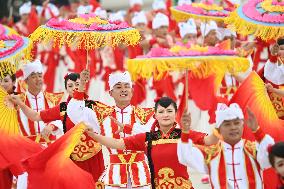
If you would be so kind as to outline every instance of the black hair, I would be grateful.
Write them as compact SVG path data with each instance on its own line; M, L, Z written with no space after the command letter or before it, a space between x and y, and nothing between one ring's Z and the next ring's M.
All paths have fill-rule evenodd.
M76 73L71 73L69 74L64 77L65 81L64 80L65 88L66 90L67 88L67 81L70 80L75 81L73 82L78 81L76 80L80 78L80 74Z
M280 47L280 45L284 45L284 38L279 38L277 41L277 43Z
M275 156L277 157L284 158L284 142L277 142L279 143L275 143L269 150L269 161L272 167L274 167L275 160Z
M168 106L173 105L176 112L177 112L177 105L175 101L169 97L162 97L155 102L155 106L154 108L156 113L158 106L159 105L165 108L170 107Z

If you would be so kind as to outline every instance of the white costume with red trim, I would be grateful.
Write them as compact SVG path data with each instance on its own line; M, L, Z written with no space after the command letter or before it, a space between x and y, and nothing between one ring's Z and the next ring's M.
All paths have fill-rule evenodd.
M268 158L267 146L274 144L274 140L268 135L265 135L260 128L254 133L257 142L242 139L233 146L223 141L222 141L217 144L212 146L198 147L193 146L192 141L188 138L186 133L182 133L182 141L179 141L178 146L178 157L181 164L191 167L202 173L206 173L210 175L212 188L217 189L242 189L246 188L253 189L263 189L262 175L261 170L271 167ZM225 120L243 119L244 117L243 112L235 102L228 107L224 104L219 104L216 112L216 126L218 129Z

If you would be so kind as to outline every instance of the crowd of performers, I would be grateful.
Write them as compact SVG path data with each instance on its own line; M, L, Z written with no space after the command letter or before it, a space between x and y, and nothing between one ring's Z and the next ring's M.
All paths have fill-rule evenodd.
M139 30L142 39L138 45L127 47L123 46L98 48L88 54L83 50L75 50L65 46L60 49L39 45L34 50L35 60L27 64L15 74L1 68L1 86L9 95L9 99L18 109L18 120L21 134L32 141L41 144L41 150L37 151L38 155L54 152L47 149L76 125L84 123L88 128L81 137L80 141L71 154L69 159L93 179L93 188L194 188L189 177L188 169L208 174L212 188L249 189L258 188L284 188L284 142L276 141L261 129L254 113L248 107L243 109L236 103L226 104L251 71L256 71L263 80L272 103L279 118L283 120L284 114L283 96L284 92L281 87L284 83L283 59L284 55L284 39L280 38L265 43L257 39L244 38L231 31L221 24L213 21L206 23L192 19L182 23L177 23L172 19L168 8L172 5L172 1L154 0L151 11L143 11L143 0L129 0L129 7L128 11L107 12L96 1L82 0L78 3L72 3L68 6L57 7L46 0L41 7L33 5L29 2L22 5L18 11L22 19L13 26L20 35L28 36L41 24L52 18L72 18L77 15L93 12L102 19L110 19L114 21L125 21ZM179 111L184 102L181 98L184 93L184 75L175 73L166 75L159 81L141 79L133 82L130 75L125 69L125 60L146 54L154 47L171 48L174 44L216 46L229 40L231 50L239 49L251 61L250 69L245 73L237 75L226 75L218 92L221 100L214 109L214 124L210 126L208 112L199 110L191 100L178 116ZM34 188L31 183L43 186L48 183L49 179L37 181L33 169L26 168L24 164L19 174L12 165L0 171L0 189L18 188L19 189ZM255 137L255 141L248 140L243 137L244 126L249 128ZM263 176L263 171L272 167L276 171L266 180ZM85 70L87 55L91 58L89 68ZM221 1L222 6L231 6L230 1ZM102 145L107 147L108 152L102 153ZM58 183L64 188L65 184L59 179ZM177 3L191 3L186 0L181 0ZM28 167L37 167L36 163Z

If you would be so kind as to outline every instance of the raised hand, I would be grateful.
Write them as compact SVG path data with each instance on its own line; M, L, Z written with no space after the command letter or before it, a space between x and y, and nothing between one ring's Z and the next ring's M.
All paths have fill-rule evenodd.
M89 70L83 70L80 74L80 78L79 91L82 92L85 90L86 83L90 80L90 74Z
M249 107L246 108L248 116L248 117L245 121L245 122L247 125L253 132L257 131L258 127L259 127L257 121L256 117Z
M187 109L186 108L182 115L181 120L181 124L183 132L189 133L188 132L190 131L191 123L191 114L189 113L187 113Z
M115 118L111 116L110 117L110 118L113 122L114 120L114 123L118 126L118 130L114 133L116 134L120 133L121 131L122 133L125 125L120 122Z

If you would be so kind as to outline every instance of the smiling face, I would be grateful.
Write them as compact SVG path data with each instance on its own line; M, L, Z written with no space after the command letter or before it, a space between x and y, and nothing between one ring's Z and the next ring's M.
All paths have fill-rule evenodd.
M9 75L5 76L2 80L1 78L0 81L1 87L2 87L6 90L8 94L12 94L13 92L13 88L15 84L15 81L13 81L11 76Z
M25 80L28 86L28 90L33 94L35 95L39 93L42 89L43 85L43 75L42 73L38 73L32 72L34 73L30 73L32 74L28 76L26 80Z
M123 107L129 105L133 95L133 90L130 84L128 83L122 82L118 82L120 83L115 84L113 88L110 92L110 95L114 98L115 102L118 107Z
M282 177L284 177L284 158L279 157L275 156L274 157L274 164L273 166L278 174Z
M167 107L166 108L160 105L158 105L156 110L155 113L155 118L156 118L158 122L160 127L168 128L172 127L175 122L176 112L174 107L173 104L171 104Z
M66 90L69 96L72 97L73 97L74 90L78 89L80 80L79 78L75 81L73 81L69 79L66 84Z
M239 119L235 119L231 120L225 120L220 126L219 131L223 138L226 143L233 145L237 143L241 140L243 132L243 124L244 124L243 120Z
M154 30L156 36L161 38L165 38L168 34L169 27L167 26L162 26Z

